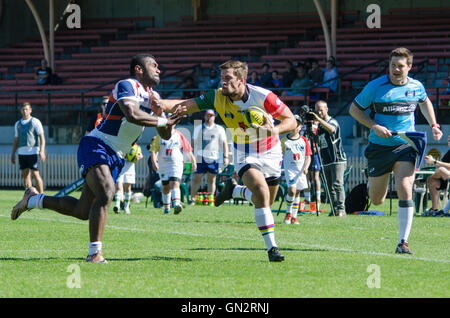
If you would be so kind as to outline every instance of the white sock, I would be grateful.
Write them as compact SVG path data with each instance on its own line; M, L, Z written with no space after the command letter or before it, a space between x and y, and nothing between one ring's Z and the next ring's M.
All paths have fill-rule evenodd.
M115 205L115 207L120 208L120 204L123 199L123 193L121 192L117 192L114 197Z
M277 245L275 241L274 226L274 220L272 212L270 207L266 207L262 208L255 208L254 213L255 220L258 227L264 239L268 251L273 247L276 247Z
M171 199L171 192L167 193L169 194L164 194L163 192L162 197L163 207L166 209L170 209Z
M45 196L45 194L41 193L42 194L37 194L30 197L27 204L27 208L29 209L36 208L43 209L43 200Z
M310 202L311 200L311 195L309 191L307 193L306 191L304 192L305 200L306 201Z
M131 196L132 196L132 192L125 192L124 195L124 208L129 208L130 204Z
M399 234L399 244L403 240L407 243L409 237L412 225L413 218L414 212L414 205L412 200L399 200L398 214Z
M90 242L89 245L89 255L93 255L97 253L102 250L102 243L101 241L97 241L95 242Z
M236 185L233 190L232 198L237 198L244 199L249 202L252 202L251 197L252 199L252 192L245 186L240 185Z
M175 205L180 205L181 199L181 193L180 188L176 188L172 189L172 197Z
M286 214L291 214L292 216L292 212L294 201L294 197L287 194L285 198L286 204Z
M297 218L298 210L299 210L300 196L298 196L294 198L294 202L292 208L292 216L293 218Z
M316 199L319 203L321 199L321 191L317 191L316 194Z

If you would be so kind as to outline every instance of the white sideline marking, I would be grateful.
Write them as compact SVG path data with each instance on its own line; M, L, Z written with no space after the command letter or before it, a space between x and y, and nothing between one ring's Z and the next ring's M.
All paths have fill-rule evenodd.
M367 251L354 250L345 248L333 247L315 244L310 244L295 242L283 242L284 244L295 245L311 248L322 249L332 251L355 253L366 255L382 256L398 258L405 260L413 260L440 263L450 263L450 260L442 259L434 259L418 257L411 255L401 255ZM164 233L197 237L206 237L220 239L233 239L251 241L260 241L260 239L253 238L233 237L227 236L227 237L208 235L193 233L189 233L174 231L160 231ZM50 221L64 223L83 225L87 225L87 221L77 221L38 217L31 217L27 216L24 218L43 221ZM111 225L106 225L106 228L129 231L142 232L150 232L150 230ZM0 215L2 217L6 217L10 218L10 215Z

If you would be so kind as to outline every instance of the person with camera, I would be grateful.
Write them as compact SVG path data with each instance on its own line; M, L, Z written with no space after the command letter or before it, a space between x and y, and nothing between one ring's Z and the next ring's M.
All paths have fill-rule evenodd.
M326 101L320 100L315 103L315 112L310 111L306 114L313 117L318 122L319 126L317 130L317 136L319 152L322 163L322 167L329 191L330 195L330 201L334 208L329 215L342 217L346 217L345 206L344 173L346 168L346 155L343 149L339 123L335 119L328 115L328 107Z

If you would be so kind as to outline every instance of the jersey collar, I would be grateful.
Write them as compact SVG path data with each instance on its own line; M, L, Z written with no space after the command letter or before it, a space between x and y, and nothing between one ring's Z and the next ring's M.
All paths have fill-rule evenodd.
M248 87L246 84L244 93L242 97L242 99L241 97L242 102L246 103L248 101L250 92ZM231 97L228 96L229 100L233 103L236 102L232 100Z

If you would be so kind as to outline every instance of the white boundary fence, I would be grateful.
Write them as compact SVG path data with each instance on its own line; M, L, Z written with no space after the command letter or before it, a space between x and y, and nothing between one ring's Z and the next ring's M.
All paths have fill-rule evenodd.
M48 154L45 162L40 162L40 172L43 179L45 188L62 188L79 178L80 174L78 170L76 154L59 153L57 154ZM0 156L0 187L23 187L23 182L17 159L15 165L11 164L10 159L10 153L2 153ZM362 157L349 157L347 163L347 167L352 166L346 185L348 192L360 183L367 181L362 171L366 166L366 159ZM136 163L136 182L134 189L139 191L143 188L148 172L148 167L147 163L148 157L146 157Z
M45 188L62 188L68 185L80 177L77 162L77 158L76 154L59 153L57 154L48 154L45 162L40 162L40 173L43 179ZM11 164L10 159L10 153L2 153L0 156L0 187L23 187L23 179L19 168L17 156L16 159L16 164ZM148 173L147 159L143 159L136 163L136 187L141 188L144 186L146 177Z

